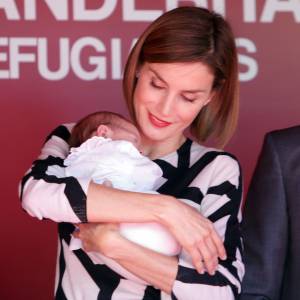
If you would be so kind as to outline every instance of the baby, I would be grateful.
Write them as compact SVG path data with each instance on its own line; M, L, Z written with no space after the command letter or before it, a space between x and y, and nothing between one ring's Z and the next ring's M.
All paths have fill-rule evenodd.
M137 192L155 193L162 179L162 172L159 166L146 157L141 154L138 149L140 141L140 136L136 127L130 122L119 114L108 112L96 112L85 117L76 124L72 130L69 142L71 148L69 156L65 160L65 175L77 178L88 178L92 180L96 183L108 185L120 189ZM151 222L153 223L120 223L120 234L133 242L150 249L170 256L177 255L180 251L180 246L174 238L166 228L160 224ZM111 260L101 255L97 256L112 269L127 278L134 276ZM75 250L81 248L81 240L71 237L70 249Z

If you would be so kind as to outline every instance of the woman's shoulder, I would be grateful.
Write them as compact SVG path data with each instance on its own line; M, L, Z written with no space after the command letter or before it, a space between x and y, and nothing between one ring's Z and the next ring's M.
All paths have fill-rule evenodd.
M214 168L224 168L226 165L228 169L229 167L241 169L237 158L232 154L222 149L211 147L206 146L197 142L197 141L187 138L183 145L176 151L160 159L167 162L172 164L173 166L182 165L189 166L187 167L191 168L195 165L195 169Z
M221 149L210 147L204 146L194 141L193 141L191 145L191 150L190 161L193 166L200 171L198 175L200 179L209 182L208 186L213 185L219 185L227 181L237 187L241 184L242 180L242 174L240 165L236 157L232 154Z
M48 135L46 139L46 141L50 139L55 136L56 137L58 137L66 141L69 139L73 126L74 128L75 123L65 123L60 125L59 125L52 130Z
M190 154L190 163L193 164L201 160L217 161L226 163L230 165L239 165L238 159L232 154L222 149L220 149L203 145L195 141L191 141Z
M64 159L68 154L69 152L69 146L68 141L70 137L71 131L75 123L67 123L58 126L50 132L47 136L44 143L39 156L38 159L44 159L50 156L59 157Z

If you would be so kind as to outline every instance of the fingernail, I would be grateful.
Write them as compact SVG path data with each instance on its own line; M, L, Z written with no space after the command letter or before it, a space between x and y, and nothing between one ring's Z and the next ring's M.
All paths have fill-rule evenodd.
M221 259L223 260L226 260L227 258L227 256L225 255L224 256L223 255Z

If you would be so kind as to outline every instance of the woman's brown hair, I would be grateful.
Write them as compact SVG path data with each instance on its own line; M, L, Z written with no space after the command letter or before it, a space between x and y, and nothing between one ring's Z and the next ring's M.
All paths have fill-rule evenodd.
M192 135L200 142L206 141L208 137L214 137L217 141L218 146L223 147L228 141L234 132L237 122L239 106L238 91L238 70L237 53L233 34L230 26L221 15L200 7L179 7L163 14L148 27L140 37L131 52L127 61L124 74L123 85L124 94L130 114L134 122L136 122L133 100L134 92L137 80L136 75L139 69L145 62L154 63L195 62L202 62L210 67L215 77L213 86L214 94L212 101L202 109L191 125L190 130Z

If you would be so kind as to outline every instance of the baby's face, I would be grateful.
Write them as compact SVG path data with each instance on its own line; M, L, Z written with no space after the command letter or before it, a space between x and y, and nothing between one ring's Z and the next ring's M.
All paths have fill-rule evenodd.
M114 140L125 140L131 142L138 150L140 146L140 135L136 127L133 125L129 123L127 123L125 124L127 125L122 128L115 128L112 133L111 139Z

